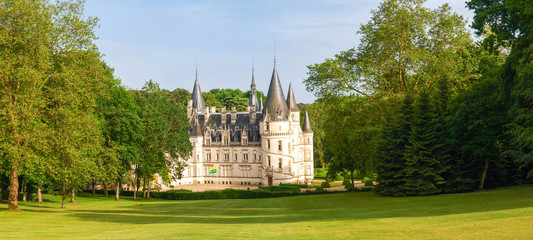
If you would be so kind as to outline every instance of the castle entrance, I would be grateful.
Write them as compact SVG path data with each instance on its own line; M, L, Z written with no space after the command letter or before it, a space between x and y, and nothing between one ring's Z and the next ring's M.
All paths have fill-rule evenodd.
M268 186L272 186L273 184L273 182L272 177L268 177Z

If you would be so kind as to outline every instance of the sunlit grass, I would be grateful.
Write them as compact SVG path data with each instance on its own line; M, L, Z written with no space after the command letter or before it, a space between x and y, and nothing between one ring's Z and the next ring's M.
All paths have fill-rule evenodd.
M21 212L0 211L0 239L27 239L31 238L46 239L71 239L75 238L96 239L167 239L172 238L195 239L382 239L530 239L533 234L533 186L521 186L474 193L402 198L381 197L369 192L340 193L323 195L262 199L249 199L178 201L146 199L135 201L127 197L115 202L113 198L91 197L87 195L78 197L78 204L67 204L66 209L61 209L59 196L45 195L45 202L41 204L30 202L20 203ZM0 205L3 210L7 208L5 199Z

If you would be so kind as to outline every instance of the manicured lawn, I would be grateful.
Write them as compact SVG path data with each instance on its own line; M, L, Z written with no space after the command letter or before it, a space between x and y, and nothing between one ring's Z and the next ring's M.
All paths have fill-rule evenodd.
M0 239L71 239L75 238L88 239L168 239L173 238L196 239L386 239L530 239L533 235L533 186L529 185L474 193L402 198L380 197L371 192L360 192L264 199L181 201L155 200L134 201L130 198L124 198L119 201L97 197L78 197L78 204L68 204L66 209L60 209L60 198L45 194L46 202L42 204L30 203L21 203L21 212L0 211ZM6 199L0 205L1 209L6 209Z

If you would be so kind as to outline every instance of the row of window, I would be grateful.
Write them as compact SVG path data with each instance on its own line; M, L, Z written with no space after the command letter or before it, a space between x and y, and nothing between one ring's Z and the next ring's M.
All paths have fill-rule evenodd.
M252 154L253 158L252 160L257 161L257 160L261 161L261 155L259 155L256 153ZM249 154L247 153L243 153L242 156L242 160L244 161L248 161L249 159ZM223 160L228 161L226 160L230 160L230 154L228 153L223 153ZM205 156L206 161L211 161L212 159L212 153L206 153L206 158ZM215 159L216 161L220 160L220 156L219 153L215 153L216 159ZM238 155L236 152L233 156L233 160L238 160Z

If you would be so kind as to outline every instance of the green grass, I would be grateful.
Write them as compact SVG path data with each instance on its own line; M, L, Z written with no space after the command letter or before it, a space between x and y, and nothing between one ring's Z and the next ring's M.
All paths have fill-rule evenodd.
M57 196L45 195L46 202L42 204L32 203L21 203L21 212L0 211L0 239L70 239L74 238L89 239L169 239L173 238L194 239L459 239L530 239L533 234L533 186L529 185L465 194L458 194L418 197L395 198L377 196L371 192L360 192L264 199L212 200L188 201L146 200L134 201L130 198L124 198L119 201L97 197L78 197L78 204L68 204L65 209L60 209L60 200ZM5 199L0 205L3 210L7 208Z

